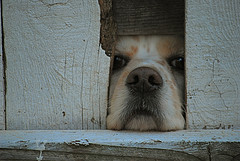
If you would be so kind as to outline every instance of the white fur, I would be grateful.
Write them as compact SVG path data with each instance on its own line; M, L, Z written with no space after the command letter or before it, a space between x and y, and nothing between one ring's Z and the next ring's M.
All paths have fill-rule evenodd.
M110 101L109 114L107 118L107 128L119 130L123 129L138 130L142 131L153 130L166 131L183 129L184 127L185 121L182 115L182 110L184 82L184 76L176 72L174 73L169 66L166 60L168 55L177 54L172 52L183 52L183 42L180 38L172 36L144 36L136 37L126 36L120 38L118 42L116 47L116 51L122 54L126 54L130 51L132 46L137 47L138 51L131 56L131 60L124 69L113 74L111 78L110 91ZM121 119L122 113L127 103L126 101L129 96L129 89L126 87L125 82L129 73L139 67L149 67L153 69L158 72L161 76L163 80L163 86L161 89L161 98L159 98L159 103L162 106L156 107L160 111L162 111L158 114L160 122L156 122L151 116L139 115L133 117L124 125ZM166 49L163 46L163 50L158 50L159 44L163 44L167 42L170 42L170 47ZM158 61L165 62L166 65L163 65Z

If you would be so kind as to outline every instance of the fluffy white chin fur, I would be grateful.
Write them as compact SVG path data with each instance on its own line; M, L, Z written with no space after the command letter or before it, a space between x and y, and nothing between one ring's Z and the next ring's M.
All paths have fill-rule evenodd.
M125 129L130 130L147 131L153 130L157 130L157 126L155 122L151 116L139 115L138 115L134 117L125 125Z
M109 115L107 118L107 129L111 129L120 130L124 129L128 130L145 131L150 131L154 130L161 131L171 131L180 130L184 128L184 124L185 122L183 116L180 114L178 114L172 117L164 117L163 121L157 126L157 125L152 116L140 115L135 116L129 121L124 126L117 115Z

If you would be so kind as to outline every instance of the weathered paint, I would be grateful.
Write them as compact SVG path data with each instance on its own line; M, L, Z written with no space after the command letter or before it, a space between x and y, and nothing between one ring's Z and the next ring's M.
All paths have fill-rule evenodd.
M0 159L15 159L22 160L27 159L32 160L43 157L43 159L52 160L65 159L78 160L76 159L105 160L113 159L122 160L142 160L146 159L171 160L233 160L238 158L240 154L240 130L199 130L168 132L138 132L124 131L88 130L77 131L72 130L64 131L15 131L9 130L7 131L0 131Z
M187 92L187 103L188 111L187 111L189 127L191 129L200 129L204 128L209 129L240 129L240 59L239 55L240 47L240 5L239 0L233 0L229 1L223 0L210 0L206 1L186 0L186 70Z
M109 64L110 61L101 48L99 43L100 31L100 11L98 1L79 0L67 1L63 0L57 1L32 1L24 0L22 1L8 0L3 2L3 21L5 40L5 49L7 60L7 105L6 109L7 119L7 129L105 129L105 124L107 100Z

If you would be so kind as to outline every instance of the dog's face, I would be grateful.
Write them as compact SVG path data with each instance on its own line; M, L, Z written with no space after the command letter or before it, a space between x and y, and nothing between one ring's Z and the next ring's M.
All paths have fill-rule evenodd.
M110 106L108 110L107 124L107 128L116 130L127 129L145 131L151 130L166 131L182 129L184 128L185 121L182 108L184 97L184 42L183 38L175 36L124 36L119 38L116 47L112 73L110 87Z

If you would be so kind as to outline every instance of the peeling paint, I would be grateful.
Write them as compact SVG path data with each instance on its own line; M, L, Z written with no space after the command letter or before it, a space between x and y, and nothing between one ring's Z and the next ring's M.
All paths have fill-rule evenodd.
M47 141L42 142L39 140L37 140L36 143L36 150L39 150L39 155L40 156L36 157L37 161L41 161L43 159L43 155L42 154L43 150L45 150L45 145Z
M81 145L88 146L89 144L89 143L88 139L81 139L79 140L75 140L65 144L71 145L80 146Z

